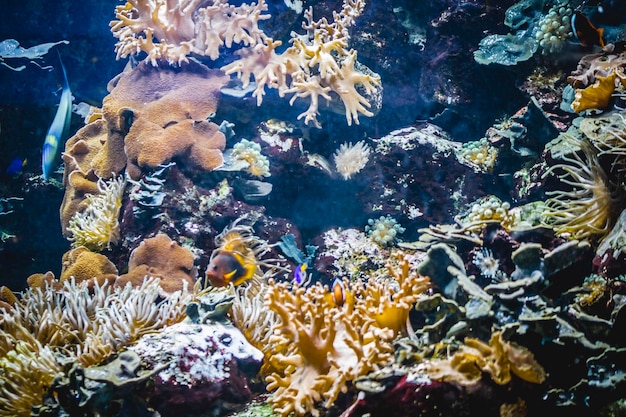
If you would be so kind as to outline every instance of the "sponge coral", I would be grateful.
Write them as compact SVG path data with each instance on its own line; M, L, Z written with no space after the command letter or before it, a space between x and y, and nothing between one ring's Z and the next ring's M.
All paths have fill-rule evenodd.
M209 171L223 164L222 151L225 146L225 138L216 124L206 121L217 109L220 94L219 89L226 81L226 77L219 71L210 70L202 64L191 62L178 68L169 67L157 68L143 62L129 72L122 73L111 92L103 101L103 115L111 131L125 133L124 147L132 173L133 166L154 168L176 158L190 169Z
M181 290L193 288L196 277L196 271L194 267L194 257L191 251L182 247L176 242L170 239L167 235L160 233L153 237L144 240L132 252L129 260L128 273L119 276L115 285L121 287L130 284L135 287L139 287L149 277L159 278L162 291L170 294Z

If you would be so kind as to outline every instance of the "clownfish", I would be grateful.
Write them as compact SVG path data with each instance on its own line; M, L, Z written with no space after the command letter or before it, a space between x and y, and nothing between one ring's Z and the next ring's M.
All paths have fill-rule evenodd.
M342 307L346 302L347 298L351 298L351 294L346 290L343 280L336 277L328 293L325 298L332 304L338 307Z
M581 11L575 11L571 19L571 25L574 35L582 46L589 46L598 45L604 48L605 44L604 45L603 34L604 30L601 28L596 28L586 16Z
M241 284L253 277L257 267L255 263L247 261L242 255L236 252L224 251L219 251L211 258L205 274L212 286L219 287L223 287L232 284L236 286Z

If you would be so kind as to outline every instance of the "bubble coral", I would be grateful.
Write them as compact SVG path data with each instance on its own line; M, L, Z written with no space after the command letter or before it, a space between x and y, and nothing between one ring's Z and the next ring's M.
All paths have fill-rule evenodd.
M370 239L378 244L382 246L387 246L391 245L398 240L397 236L405 231L405 228L399 225L397 221L389 215L385 216L382 216L377 219L369 219L368 224L365 229Z
M255 177L270 177L270 164L269 160L265 155L261 154L261 148L259 144L245 139L243 139L234 145L230 156L236 160L245 162L248 166L243 169Z
M564 46L568 38L572 36L571 25L571 18L573 13L573 9L565 4L556 4L551 7L546 16L541 19L538 24L539 28L535 36L543 50L543 54L559 52Z
M492 146L486 138L482 138L477 141L471 141L463 144L460 150L457 151L458 156L461 160L469 163L480 172L491 172L493 169L498 156L498 151L496 147Z

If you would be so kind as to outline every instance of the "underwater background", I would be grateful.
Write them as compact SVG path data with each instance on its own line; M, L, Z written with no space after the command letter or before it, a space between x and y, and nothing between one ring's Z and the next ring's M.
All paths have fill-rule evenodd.
M92 416L263 416L530 416L548 412L589 416L625 416L626 342L624 338L626 291L626 3L611 0L433 1L411 0L260 0L254 3L222 0L157 0L49 2L9 0L0 18L0 415Z

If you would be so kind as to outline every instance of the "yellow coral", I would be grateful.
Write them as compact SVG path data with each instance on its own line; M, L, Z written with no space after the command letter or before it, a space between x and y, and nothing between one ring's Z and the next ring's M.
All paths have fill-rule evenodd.
M88 202L85 211L76 213L70 220L67 230L71 235L70 239L74 247L84 246L89 249L96 251L100 251L106 248L109 248L112 243L116 243L119 238L119 224L118 219L121 207L126 182L123 176L108 182L99 179L97 183L99 194L88 194L86 197Z
M513 375L532 383L540 384L545 380L546 376L544 369L534 358L533 354L526 348L503 339L501 332L494 332L491 337L488 344L478 339L466 337L465 342L456 353L449 358L432 360L427 365L427 372L431 377L447 381L453 381L463 384L469 384L477 382L481 377L483 372L488 373L496 384L504 385L510 382Z
M605 77L598 77L595 83L583 89L576 89L575 95L575 99L572 103L572 108L575 112L579 113L585 110L596 109L605 109L608 105L612 95L615 90L615 82L617 75L614 70L612 73Z
M391 360L392 347L391 340L405 325L408 313L419 294L427 288L429 280L409 271L408 261L402 260L399 272L392 267L391 274L397 281L393 279L383 282L350 285L346 279L343 283L344 289L349 295L342 306L337 306L329 295L329 289L318 283L308 288L298 287L289 288L289 284L270 281L265 298L266 305L281 319L273 325L273 332L269 339L271 348L270 360L275 371L267 376L268 390L275 391L272 400L276 412L283 416L293 414L319 416L318 404L328 408L333 404L340 392L346 392L346 382L386 364Z

